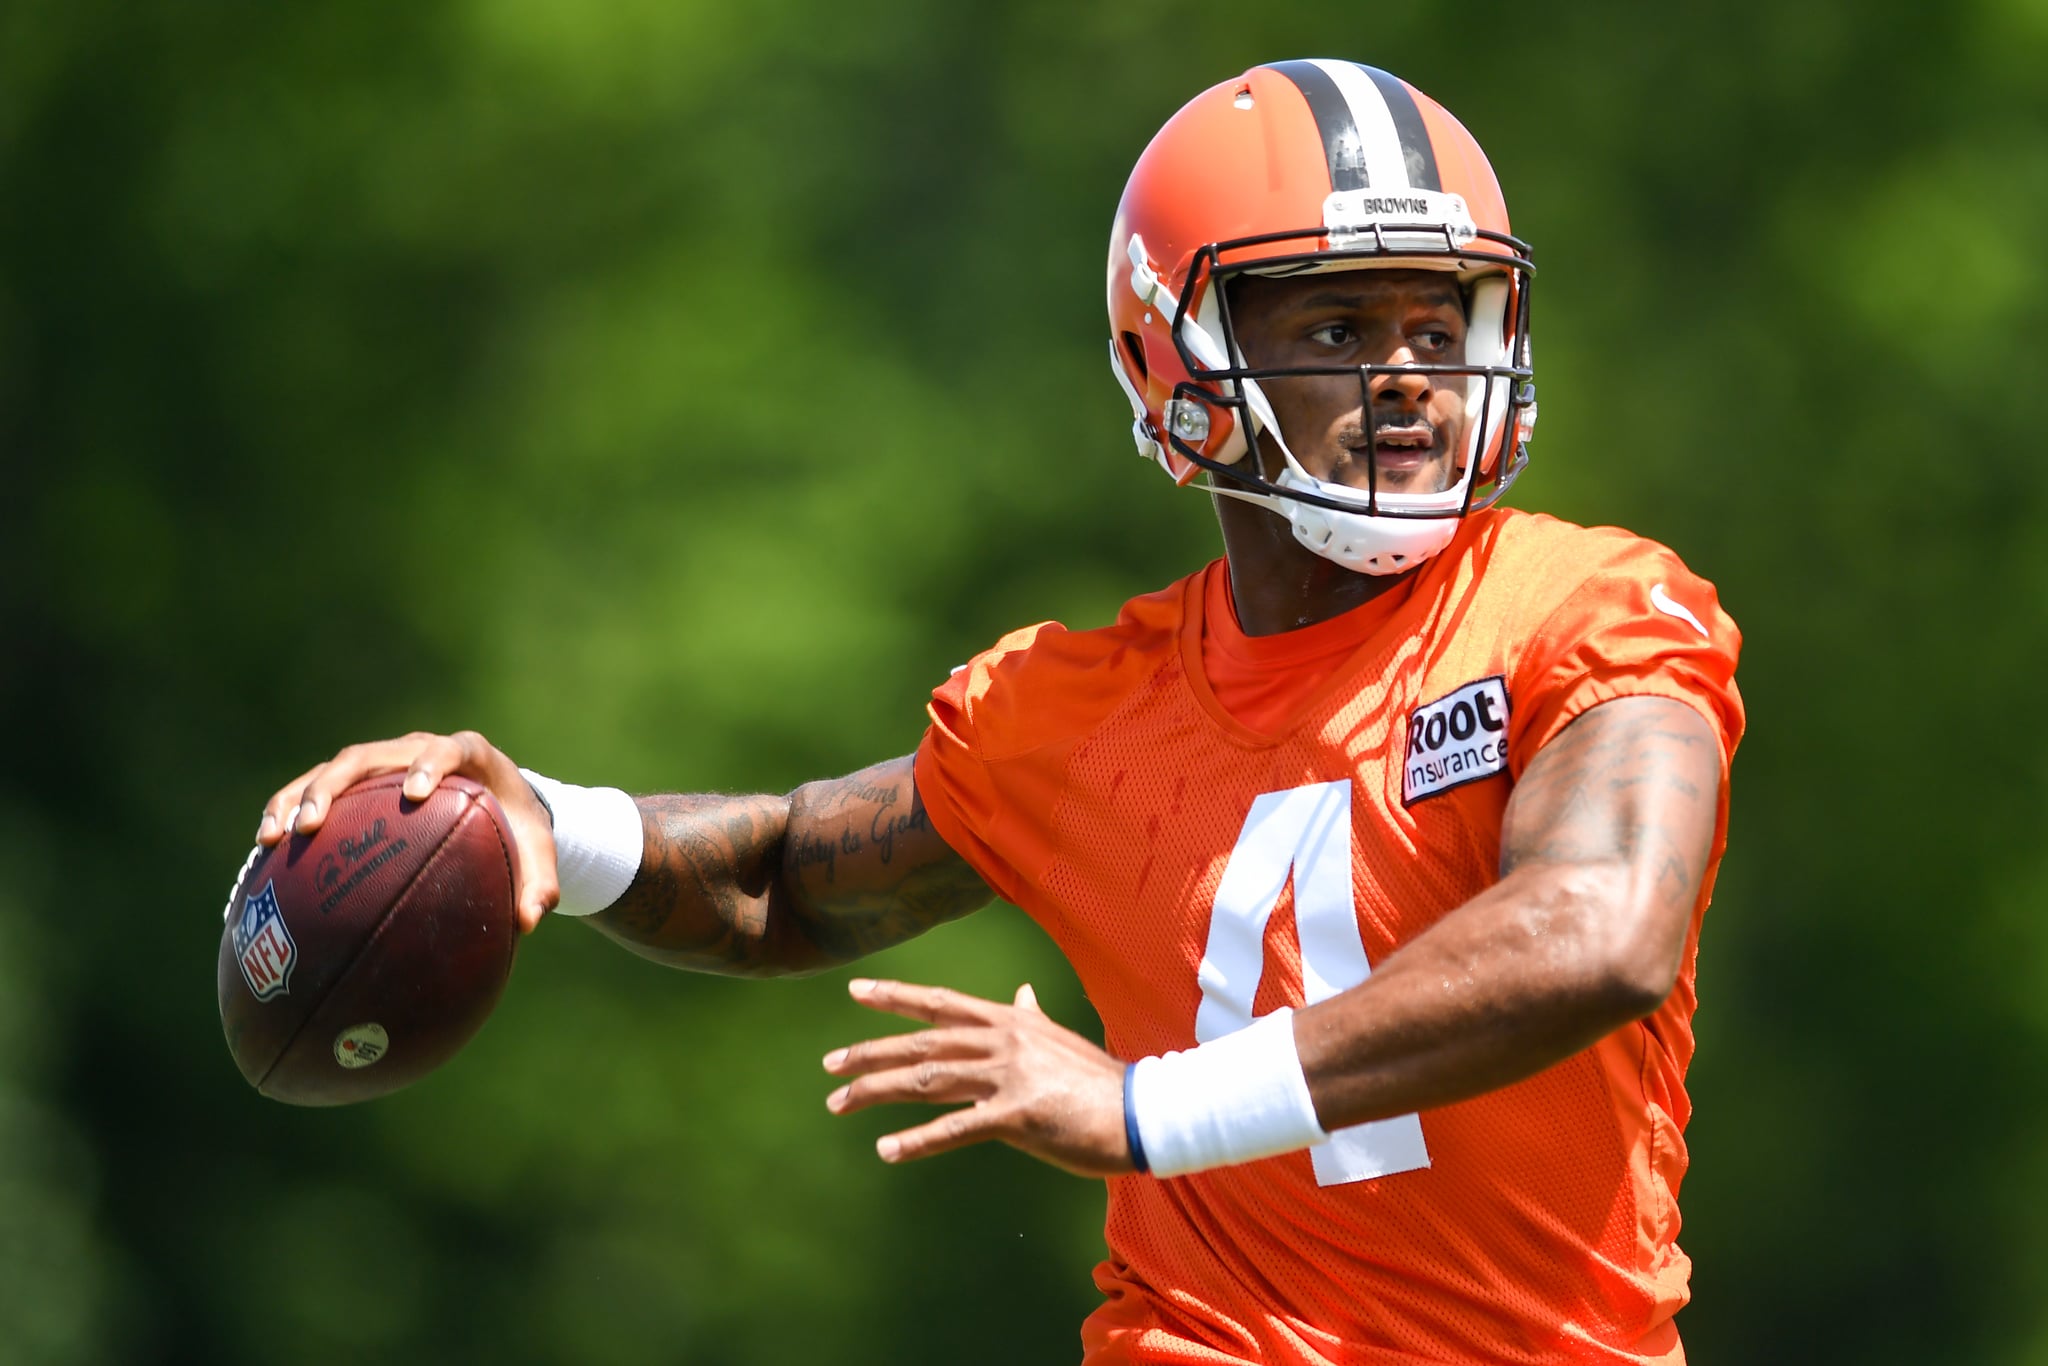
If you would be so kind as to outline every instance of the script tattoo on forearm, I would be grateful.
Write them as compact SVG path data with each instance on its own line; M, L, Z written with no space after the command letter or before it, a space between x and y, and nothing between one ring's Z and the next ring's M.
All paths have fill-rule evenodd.
M906 758L832 782L811 784L792 794L789 882L800 891L811 941L834 961L847 961L903 941L987 903L993 896L984 882L933 830Z
M1626 864L1649 874L1660 905L1690 907L1699 894L1716 820L1720 763L1718 748L1704 720L1683 702L1645 696L1603 704L1573 721L1526 770L1508 811L1502 842L1502 877L1521 867L1544 864Z
M841 854L852 856L870 850L883 866L893 862L898 837L931 830L925 808L912 783L884 786L863 780L857 775L838 783L817 785L826 789L819 814L840 816L837 838L827 838L806 827L794 855L798 866L824 865L827 882L836 882L836 858ZM908 789L908 806L903 803Z
M895 944L985 904L992 895L976 873L933 831L912 779L910 760L901 758L843 779L805 785L788 796L666 796L637 798L647 835L641 870L621 900L593 921L599 929L638 952L678 966L722 973L770 975L820 970Z

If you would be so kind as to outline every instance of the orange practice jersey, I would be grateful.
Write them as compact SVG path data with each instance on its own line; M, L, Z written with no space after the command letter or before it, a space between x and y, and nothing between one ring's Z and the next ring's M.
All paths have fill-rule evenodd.
M1686 1300L1689 1263L1676 1244L1698 925L1725 839L1726 764L1744 724L1733 676L1740 638L1712 589L1663 547L1622 532L1499 509L1469 517L1451 546L1379 601L1304 631L1249 641L1230 619L1222 563L1127 605L1114 626L1075 633L1050 623L1012 634L936 690L915 777L934 826L1002 895L1027 911L1064 949L1104 1021L1108 1049L1123 1060L1192 1047L1281 1006L1310 1004L1362 982L1372 967L1497 879L1503 809L1529 759L1580 712L1611 698L1653 694L1696 707L1722 739L1723 815L1675 991L1658 1012L1527 1080L1461 1103L1344 1130L1310 1150L1172 1179L1111 1179L1101 1306L1082 1328L1087 1364L1682 1362L1673 1316ZM1256 652L1299 654L1296 687L1260 688Z

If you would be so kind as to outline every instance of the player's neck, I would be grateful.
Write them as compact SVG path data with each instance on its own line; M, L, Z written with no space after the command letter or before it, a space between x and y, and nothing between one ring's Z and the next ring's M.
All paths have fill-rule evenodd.
M1404 581L1407 575L1377 576L1353 572L1309 550L1294 539L1287 523L1273 512L1233 499L1215 499L1229 566L1232 593L1239 626L1247 636L1265 636L1318 624L1371 601Z

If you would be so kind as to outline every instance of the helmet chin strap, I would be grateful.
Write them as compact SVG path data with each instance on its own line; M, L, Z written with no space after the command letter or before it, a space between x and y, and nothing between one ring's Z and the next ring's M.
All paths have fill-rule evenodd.
M1442 550L1455 535L1460 521L1455 516L1395 517L1328 508L1291 498L1228 486L1211 479L1214 492L1266 508L1287 520L1296 540L1309 550L1353 572L1381 576L1406 572ZM1253 447L1259 429L1270 433L1286 466L1274 483L1282 489L1296 489L1347 503L1359 497L1357 489L1311 476L1290 450L1271 404L1257 381L1242 381L1243 394L1254 415ZM1429 495L1381 494L1379 501L1415 506L1419 512L1440 505L1452 510L1461 504L1474 466L1468 455L1463 476L1451 490Z

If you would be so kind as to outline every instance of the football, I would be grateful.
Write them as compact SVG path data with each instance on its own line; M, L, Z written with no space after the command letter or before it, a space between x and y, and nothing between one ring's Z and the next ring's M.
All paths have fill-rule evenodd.
M448 776L424 802L402 797L402 772L360 781L336 798L320 830L253 853L230 895L218 960L217 987L224 1034L240 1073L263 1095L295 1105L335 1105L363 1101L404 1087L447 1061L481 1029L509 978L518 937L509 830L497 801L477 783Z

